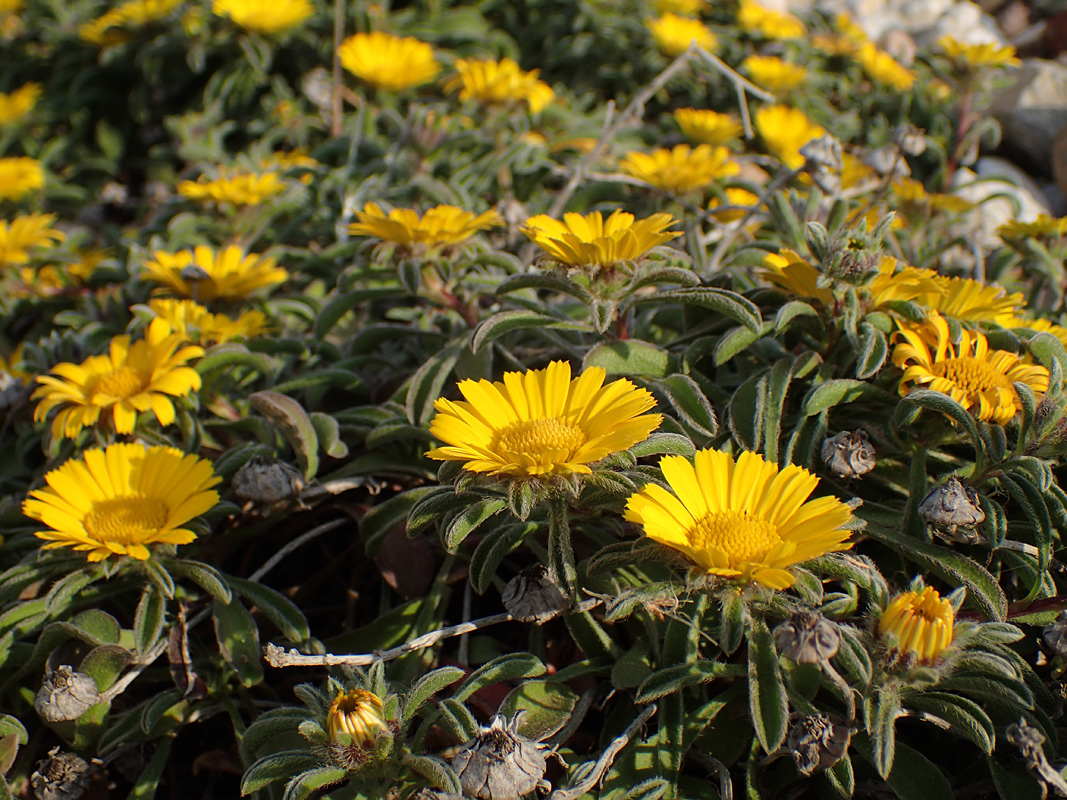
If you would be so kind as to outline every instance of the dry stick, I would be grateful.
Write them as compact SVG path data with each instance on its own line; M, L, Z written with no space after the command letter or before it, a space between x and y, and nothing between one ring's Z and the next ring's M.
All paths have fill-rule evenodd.
M611 765L617 755L637 732L657 710L657 706L648 704L620 736L615 739L604 751L589 774L576 785L567 789L556 790L549 796L548 800L575 800L587 792L596 784Z
M340 654L310 655L302 654L294 649L286 650L274 644L268 644L265 649L265 660L273 667L306 666L336 666L340 665L365 666L379 662L393 660L411 652L431 646L447 638L461 635L504 622L513 621L514 617L507 613L503 613L429 632L392 649L365 654ZM581 602L571 609L571 613L583 613L601 605L603 601L598 598Z
M339 527L350 521L346 519L337 519L319 526L288 543L249 577L251 582L258 582L273 568L292 552L307 542Z

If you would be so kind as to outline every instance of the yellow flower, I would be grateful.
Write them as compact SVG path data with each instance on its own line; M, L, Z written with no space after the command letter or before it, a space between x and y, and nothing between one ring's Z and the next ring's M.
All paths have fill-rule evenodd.
M553 89L538 78L539 70L523 71L515 61L505 58L500 60L458 59L454 65L458 74L445 84L445 90L450 92L459 91L460 101L476 100L486 104L509 105L520 102L526 102L531 113L538 113L554 99Z
M228 16L240 27L253 32L263 34L274 34L285 31L301 24L314 13L310 0L272 0L268 3L261 0L213 0L212 9L213 13L219 16Z
M106 256L104 251L91 249L79 251L78 256L78 260L67 265L67 272L76 283L84 283L89 279L96 269Z
M53 243L60 243L66 238L63 233L52 228L57 216L53 214L34 214L16 217L11 223L0 221L0 265L24 264L29 261L29 249L34 247L49 246Z
M740 6L737 17L737 23L743 30L751 34L757 34L766 38L782 40L787 39L801 38L805 35L806 29L802 22L793 15L779 12L766 8L751 0L741 0Z
M701 21L671 13L667 13L660 17L647 19L646 23L659 51L670 57L677 57L686 51L692 42L706 50L713 50L717 44L716 36Z
M769 56L749 55L741 64L741 68L746 71L754 83L766 90L773 93L786 92L793 90L804 83L807 77L807 69L800 65L787 62L777 57Z
M677 222L669 213L658 213L636 222L634 215L617 210L605 222L599 210L585 216L575 213L566 213L562 222L545 215L538 215L528 219L522 232L531 239L554 260L573 267L588 266L606 269L623 260L636 261L652 249L682 234L664 230Z
M811 121L802 110L786 106L776 105L758 108L755 115L756 126L769 151L790 168L795 170L803 166L805 160L798 150L810 141L826 134L826 130Z
M449 205L441 205L428 209L421 217L412 209L392 209L387 215L377 203L367 203L362 211L355 213L360 222L349 224L349 234L371 236L395 243L408 252L414 252L417 246L424 248L448 247L460 245L476 233L503 224L500 216L494 210L477 214Z
M725 144L741 135L743 127L739 120L731 115L708 110L699 110L691 108L683 108L674 111L674 118L687 138L699 144L718 146Z
M864 288L870 295L872 308L878 308L894 301L917 302L943 293L943 287L937 279L941 277L932 270L906 266L898 270L899 263L891 257L884 257L879 266L879 273Z
M502 382L463 380L457 387L467 401L454 402L442 397L435 402L436 413L429 431L448 445L426 453L432 459L460 461L468 471L526 479L591 473L588 465L645 440L662 422L661 414L645 414L656 404L651 394L622 378L604 386L605 370L599 367L589 368L572 381L570 363L557 360L544 369L505 373Z
M673 493L652 482L628 499L624 519L643 525L646 537L682 552L702 571L746 583L755 582L777 591L793 585L795 578L786 568L830 552L850 549L848 526L852 519L850 508L831 496L808 500L820 480L802 466L790 465L782 469L753 452L743 452L737 460L727 452L712 450L698 450L693 463L683 456L664 456L659 466Z
M782 249L779 254L768 253L764 258L763 265L765 269L760 273L763 278L776 286L793 295L816 300L826 307L831 309L835 302L835 297L830 287L818 287L818 280L822 276L817 268L802 258L795 252L789 249Z
M841 188L845 190L856 189L870 182L878 183L877 173L860 158L850 152L846 151L842 153Z
M704 144L692 149L687 145L681 144L672 149L658 148L650 153L630 152L619 163L620 169L625 173L664 191L679 194L701 190L716 180L736 175L741 171L739 165L731 159L731 152L726 147L714 147Z
M368 690L355 689L339 693L332 702L327 717L327 734L332 744L351 744L366 748L373 745L380 733L387 728L382 699Z
M0 0L0 14L16 14L22 10L23 6L23 0Z
M906 91L914 85L916 78L915 73L895 60L894 58L871 43L868 43L860 47L857 59L865 71L872 79L886 84L899 91Z
M1018 328L1025 328L1036 332L1046 332L1055 336L1067 349L1067 328L1045 319L1036 319L1025 316L1006 315L997 319L997 323L1003 327L1011 329Z
M1067 217L1059 218L1053 218L1046 214L1040 214L1035 221L1027 222L1013 220L1003 224L997 229L997 234L1003 238L1056 237L1062 237L1067 235Z
M108 47L132 40L133 34L127 29L143 27L164 18L182 2L182 0L131 0L110 10L100 17L79 27L79 37L100 47Z
M0 375L5 374L19 381L25 386L29 386L34 379L34 375L24 370L16 368L14 365L22 362L23 358L23 345L20 344L15 347L10 356L6 359L0 353Z
M657 14L664 15L669 13L683 16L694 17L698 16L702 10L706 8L706 0L654 0L653 7Z
M940 291L920 296L916 302L942 314L968 323L993 322L1005 315L1013 315L1026 304L1022 293L1008 294L1001 286L987 284L973 279L943 276L929 270L931 280L937 284Z
M181 335L183 339L200 345L219 344L238 338L252 338L267 331L266 317L261 311L253 310L242 313L236 320L222 314L213 314L205 308L191 300L153 299L147 304L154 314L168 323L175 332Z
M355 34L344 40L337 52L343 67L354 75L373 86L388 90L400 90L418 86L435 78L441 69L435 58L433 48L428 44L412 37L398 37L382 32Z
M18 200L27 194L44 186L44 172L40 162L35 159L27 157L7 157L0 159L0 200Z
M760 200L759 196L747 190L736 187L730 187L725 190L725 203L718 197L713 197L709 204L709 209L716 220L724 223L733 222L741 219L748 214L748 209L743 207L752 207L757 205ZM729 206L739 206L740 208L717 210L722 205Z
M1016 56L1016 49L1010 45L1001 46L993 43L968 44L957 40L949 36L943 36L936 42L947 57L965 71L976 71L980 69L985 69L1021 66L1021 62Z
M41 86L37 83L28 83L10 93L0 93L0 125L8 125L25 117L34 107L41 94Z
M246 254L242 248L231 245L217 252L206 246L197 246L193 251L185 250L174 253L155 251L153 260L145 264L146 278L164 285L177 294L202 302L243 299L255 292L285 282L289 276L286 270L277 266L273 258L255 254Z
M950 396L979 419L1004 424L1013 418L1018 408L1018 398L1012 383L1022 382L1039 394L1048 390L1049 374L1044 367L1023 363L1019 356L1008 351L990 350L985 335L963 329L958 346L952 343L947 324L941 315L933 310L924 324L919 325L903 324L894 337L897 343L892 356L893 363L905 371L900 381L899 392L903 397L918 388L927 388Z
M80 458L69 460L44 476L48 487L31 492L22 507L25 515L51 528L34 534L47 542L43 549L67 547L86 552L89 562L97 562L118 554L145 561L151 554L147 545L158 544L184 545L197 538L194 531L180 527L215 506L220 497L212 488L222 480L213 474L211 462L169 447L134 444L112 444L107 447L87 450Z
M173 332L166 321L157 318L149 325L144 339L131 344L131 336L125 335L113 337L108 355L91 356L79 365L68 362L59 363L50 371L55 374L37 377L40 386L31 397L40 401L35 410L34 421L44 420L53 408L60 408L52 424L53 438L73 438L85 427L95 425L103 413L112 417L114 430L121 434L133 433L138 412L152 411L162 426L173 424L175 413L171 397L184 397L201 386L200 375L185 363L204 354L203 349L195 346L181 347L184 337Z
M930 586L919 592L908 591L896 596L881 615L878 624L878 633L882 636L890 636L893 650L902 655L912 655L922 664L933 664L949 646L953 638L954 626L954 612L951 604L940 597L939 593Z
M220 170L220 176L214 180L182 181L177 186L177 193L190 199L238 205L257 205L269 198L284 191L286 186L275 172L254 173L250 172Z

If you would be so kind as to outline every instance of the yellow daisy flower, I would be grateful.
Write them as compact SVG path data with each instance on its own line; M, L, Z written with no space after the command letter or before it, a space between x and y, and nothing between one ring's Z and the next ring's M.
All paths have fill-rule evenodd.
M872 79L886 84L899 91L907 91L914 85L916 77L913 71L902 65L891 56L871 43L867 43L859 48L857 59L865 71Z
M171 397L184 397L201 386L200 375L186 363L203 355L203 349L197 346L181 347L185 337L173 332L166 321L156 318L149 326L143 339L132 344L130 335L115 336L111 341L109 354L89 357L79 365L68 362L59 363L50 371L54 374L38 376L37 381L40 385L31 398L40 401L35 410L34 421L43 421L54 407L61 409L52 422L53 438L74 438L83 428L96 424L102 414L112 417L114 430L121 434L133 433L138 412L152 411L162 426L173 424L175 413Z
M755 84L772 93L788 92L802 85L807 80L807 70L804 66L787 62L779 58L771 56L750 55L742 61L741 67L749 76Z
M788 106L777 105L761 107L755 113L756 127L768 150L791 169L799 169L806 162L799 150L810 141L826 134L826 130L811 121L803 111Z
M832 308L835 302L835 297L830 287L818 287L818 280L822 276L817 268L790 249L782 249L779 254L769 253L764 258L761 277L790 294L800 297L814 299L827 308Z
M1016 49L1010 45L1001 46L993 43L986 43L970 44L959 41L949 36L944 36L937 40L937 44L945 55L963 70L972 72L981 69L1012 67L1021 66L1021 62L1016 55Z
M800 38L805 35L806 29L803 23L793 15L768 9L752 0L741 0L740 6L737 17L737 24L747 33L759 35L766 38L780 40Z
M949 317L970 323L995 321L1000 317L1017 313L1026 304L1022 293L1008 294L1001 286L987 284L973 279L943 276L929 269L929 279L938 285L939 291L917 297L916 302Z
M685 136L691 141L701 144L716 146L724 145L740 136L744 130L740 121L731 115L708 110L701 110L690 108L682 108L675 111L673 115Z
M373 86L383 89L396 91L418 86L435 78L441 68L435 57L432 46L413 37L398 37L382 32L372 32L353 35L344 40L337 52L343 67L358 78Z
M220 170L220 176L214 180L182 181L176 187L178 194L191 199L238 205L258 205L267 199L285 191L286 185L275 172L254 173L250 172Z
M664 191L680 194L702 190L714 181L738 174L741 168L731 157L730 151L724 147L714 147L704 144L691 149L688 145L680 144L671 149L659 148L650 153L630 152L619 162L620 169L625 173Z
M454 65L458 73L443 86L449 92L459 91L460 101L474 100L487 104L511 105L520 102L526 102L531 113L538 113L553 100L555 95L551 87L538 79L539 70L523 71L515 61L506 58L498 60L458 59Z
M892 257L884 257L879 266L879 273L863 288L869 294L871 301L871 308L880 308L893 301L916 302L922 304L922 300L941 295L944 289L939 281L940 276L934 271L900 264Z
M925 323L919 325L899 323L901 327L894 335L895 347L892 356L893 363L905 371L899 383L899 393L904 397L917 388L930 389L950 396L979 419L992 421L1003 425L1013 418L1019 406L1013 382L1022 382L1039 395L1048 390L1049 376L1045 367L1024 363L1018 355L1007 351L990 350L985 336L979 333L963 330L959 344L952 343L947 324L939 313L932 311Z
M575 213L566 213L562 222L545 215L539 215L529 218L521 230L554 260L575 267L598 267L605 270L623 260L636 261L650 250L682 234L664 230L677 222L669 213L658 213L636 222L634 215L616 209L605 223L599 210L585 216Z
M372 746L377 739L379 734L387 728L387 722L384 715L383 702L375 693L361 689L355 689L339 693L332 702L327 717L327 734L331 742L336 744L355 745L366 748Z
M713 197L709 204L709 210L714 218L723 223L733 222L741 219L749 213L747 207L756 206L760 200L758 195L745 189L737 187L731 187L724 190L725 202L718 197ZM737 206L741 208L717 210L722 206Z
M1054 218L1046 214L1040 214L1035 221L1027 222L1013 220L1003 224L997 230L997 234L1003 238L1056 237L1062 237L1067 235L1067 217L1059 218Z
M1067 328L1042 318L1032 318L1028 316L1004 315L996 320L999 325L1007 329L1024 328L1037 332L1046 332L1055 336L1067 349Z
M237 338L252 338L266 332L268 327L266 317L261 311L253 310L242 313L236 320L222 314L213 314L207 309L191 300L161 299L152 299L147 306L158 317L166 321L176 333L180 334L184 340L204 346L224 343Z
M78 251L77 261L66 265L68 275L77 283L84 284L92 275L107 255L106 251L91 249Z
M449 205L441 205L428 209L421 217L412 209L392 209L387 215L377 203L367 203L361 211L355 213L360 222L350 224L348 230L351 235L371 236L396 244L408 252L413 252L418 247L426 248L449 247L460 245L480 231L501 225L502 220L497 212L489 211L477 214Z
M755 582L777 591L793 585L795 578L786 568L830 552L850 549L848 526L852 519L851 509L832 496L808 500L820 480L802 466L790 465L782 469L753 452L744 451L736 461L728 452L700 449L692 463L684 456L667 456L660 461L661 472L674 493L650 483L627 500L625 519L643 526L646 537L684 553L701 571L747 583Z
M892 600L878 620L878 634L889 639L893 650L903 656L912 656L922 664L933 664L952 642L954 631L954 613L951 603L941 598L938 592L931 587L926 587L920 592L905 592L898 595Z
M707 0L654 0L653 7L657 14L664 15L670 13L690 17L697 17L707 7Z
M35 159L27 157L6 157L0 159L0 200L18 200L27 194L44 186L44 173L41 163Z
M110 10L100 17L79 27L79 37L92 44L102 47L109 47L132 40L134 34L128 29L143 27L164 18L180 4L183 0L130 0Z
M310 0L274 0L267 2L260 0L213 0L212 9L213 13L219 16L228 16L239 26L252 32L269 35L285 31L301 24L313 14L314 10Z
M26 264L30 257L29 250L34 247L45 247L61 242L66 238L63 233L52 228L57 216L53 214L43 214L36 213L17 217L11 222L0 221L0 265Z
M145 264L145 278L162 284L175 293L201 302L244 299L259 290L281 284L289 278L286 270L277 266L275 259L257 254L246 254L242 248L231 245L217 252L206 246L197 246L193 251L185 250L174 253L155 251L153 259Z
M463 380L457 386L466 401L437 400L430 432L447 445L427 452L431 459L461 461L465 470L520 479L542 478L591 473L590 464L645 440L662 422L661 414L645 414L656 405L652 395L623 378L604 385L606 371L599 367L589 368L572 381L570 363L557 360L544 369L505 373L502 382Z
M646 24L658 49L669 57L677 57L686 51L692 42L709 51L716 47L717 39L707 26L698 20L671 13L667 13L660 17L646 19Z
M155 544L185 545L197 538L194 532L181 526L215 506L220 497L212 488L222 480L214 475L211 462L169 447L134 444L113 444L107 447L87 450L80 458L69 460L44 476L48 487L32 491L21 507L26 516L44 523L50 529L37 532L36 536L47 541L43 549L67 547L86 552L89 562L97 562L115 555L147 560L151 554L147 546Z
M41 94L41 86L37 83L28 83L10 93L0 93L0 125L7 125L19 121L28 114L34 107Z

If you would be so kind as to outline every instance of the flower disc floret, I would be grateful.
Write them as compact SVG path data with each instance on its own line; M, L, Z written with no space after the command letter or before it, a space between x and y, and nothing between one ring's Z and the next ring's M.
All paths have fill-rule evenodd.
M367 203L362 210L356 213L359 222L350 224L348 230L350 234L360 236L372 236L398 245L410 253L418 246L432 248L454 246L461 244L479 232L503 224L500 216L494 210L478 214L450 205L441 205L428 209L421 217L414 209L394 209L386 213L377 203Z
M498 60L459 59L453 64L458 74L445 83L445 90L451 92L459 91L460 101L474 100L485 104L510 105L525 101L531 113L538 113L554 99L554 92L549 85L538 79L539 70L523 71L514 60L505 58Z
M50 527L34 535L47 541L45 549L67 547L86 552L89 561L96 562L114 555L146 560L150 557L149 544L186 544L197 538L194 532L181 526L215 506L220 498L212 488L222 480L213 474L211 462L193 455L184 454L175 448L137 444L113 444L107 447L88 450L79 458L69 460L44 476L47 487L31 492L23 504L23 514Z
M200 388L200 375L185 363L204 354L199 346L182 347L184 336L172 332L167 321L156 319L148 326L145 338L132 344L130 335L116 336L111 340L109 354L90 357L78 365L68 362L59 363L50 371L54 374L38 376L39 387L31 398L40 401L35 410L34 420L43 421L52 409L59 408L52 425L53 438L74 437L85 427L96 424L102 415L111 416L115 432L123 434L133 433L137 412L152 411L162 426L172 424L176 415L171 397L183 397Z
M692 42L708 51L716 48L717 40L714 34L699 20L667 12L660 17L647 19L646 24L658 49L668 57L677 57L686 51Z
M924 324L913 326L903 324L895 336L897 343L892 356L893 363L904 370L899 386L899 393L904 396L919 388L929 389L950 396L979 419L1004 424L1012 419L1019 407L1019 400L1013 384L1020 381L1038 394L1048 391L1049 373L1044 367L1026 363L1016 354L1007 351L990 350L985 336L979 333L963 330L958 344L953 344L947 323L939 313L932 311Z
M931 587L926 587L920 592L908 591L896 596L881 615L878 624L878 633L883 636L892 635L895 641L894 652L904 655L913 655L921 664L933 664L952 643L954 628L954 611L950 602L941 598L938 592Z
M268 2L261 0L214 0L212 7L213 13L219 16L228 16L239 26L247 30L262 34L274 34L282 32L299 25L312 15L314 11L310 0L272 0Z
M344 40L338 50L338 55L344 68L363 81L378 88L397 91L418 86L434 79L438 74L441 68L435 57L432 46L413 37L398 37L383 32L358 33Z
M659 465L671 492L656 484L649 484L628 499L625 518L643 526L646 537L680 551L702 571L744 583L755 582L775 590L790 587L796 578L786 568L827 553L851 548L848 525L852 521L851 508L832 497L808 499L819 483L818 478L799 466L790 465L782 469L753 452L743 452L738 459L723 451L699 450L691 462L683 456L666 456Z
M36 213L17 217L9 223L0 221L0 265L26 264L30 259L29 249L36 247L45 247L61 242L66 238L63 233L52 228L56 220L56 215Z
M700 145L695 148L680 144L671 149L659 148L649 153L630 152L620 160L619 167L625 173L664 191L680 194L702 190L714 181L738 174L741 169L727 148Z
M544 478L592 472L588 465L645 440L661 423L662 415L645 413L654 407L653 395L622 378L605 385L606 370L598 367L585 370L580 376L571 380L571 364L557 360L544 369L505 373L502 382L464 380L457 387L466 400L457 402L442 398L437 400L430 432L447 445L427 452L429 458L462 462L465 470L520 479Z
M17 201L27 194L44 186L44 172L41 164L38 160L28 157L6 157L0 159L0 200L10 200Z
M232 245L218 251L205 246L197 246L193 251L185 250L174 253L160 251L154 252L154 259L145 264L145 279L162 284L175 293L202 302L243 299L258 291L284 282L288 277L286 270L277 266L273 258L255 254L246 254L242 248Z
M634 215L617 210L605 221L599 211L584 216L576 213L566 213L562 222L545 215L539 215L528 219L522 231L553 259L568 266L609 268L620 261L640 259L651 249L677 237L681 234L664 230L677 222L669 213L659 213L636 222Z

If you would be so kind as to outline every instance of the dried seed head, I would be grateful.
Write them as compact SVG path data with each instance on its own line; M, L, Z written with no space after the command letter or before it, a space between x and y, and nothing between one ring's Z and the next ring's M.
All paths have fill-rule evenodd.
M980 506L977 492L971 487L964 484L956 477L952 476L942 485L931 490L919 505L918 512L925 521L935 526L948 529L950 536L956 536L958 528L963 528L972 532L974 527L985 520L985 514Z
M823 713L801 716L790 729L786 745L791 752L798 771L807 777L817 770L824 770L834 765L844 756L848 749L852 731L849 726L836 722L828 715Z
M518 735L517 728L523 715L519 712L508 724L501 715L494 715L489 726L482 727L474 738L465 744L455 756L452 763L465 793L480 800L513 800L531 792L540 785L547 767L546 756L540 751L546 746Z
M900 149L895 145L887 145L866 152L862 161L880 175L891 180L901 177L907 177L911 174L907 162L902 158Z
M49 751L47 758L38 762L37 767L30 777L30 783L37 800L77 800L82 797L89 785L94 767L76 754L61 752L58 746Z
M35 698L34 707L39 716L48 723L76 720L92 706L100 702L100 695L95 682L89 675L74 671L69 665L63 665L45 675L42 685Z
M804 169L820 190L827 194L834 195L841 189L843 162L842 150L840 141L831 135L827 134L810 141L800 148L799 152L805 159Z
M297 498L304 487L301 473L291 466L273 458L262 456L254 456L234 474L231 483L235 495L242 500L264 508Z
M1025 719L1021 717L1018 723L1007 726L1006 735L1009 742L1019 748L1029 770L1041 783L1045 796L1050 786L1060 797L1067 797L1067 784L1057 769L1049 763L1042 746L1045 741L1045 736Z
M831 471L843 478L859 477L871 471L875 465L875 452L867 437L867 433L860 428L855 431L842 431L824 441L821 448L821 457Z
M905 154L913 156L920 156L927 149L927 139L923 131L910 123L905 123L894 128L892 132L892 140Z
M552 580L546 567L540 564L534 564L524 569L507 583L502 594L502 602L509 615L522 622L533 622L540 625L570 608L571 604L565 597L557 584Z
M776 646L779 652L790 660L798 664L819 664L833 658L840 646L840 634L836 624L809 610L802 610L793 615L791 619L778 625L773 633Z
M1054 652L1058 656L1063 659L1067 660L1067 618L1061 618L1044 628L1042 632L1043 638L1046 643Z

